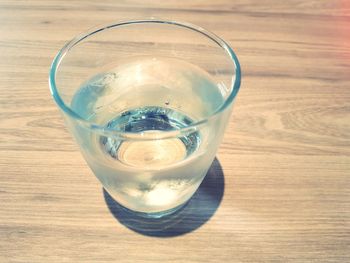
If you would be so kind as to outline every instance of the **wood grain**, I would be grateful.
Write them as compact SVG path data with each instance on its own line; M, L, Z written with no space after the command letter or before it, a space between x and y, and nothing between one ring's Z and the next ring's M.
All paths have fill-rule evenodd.
M303 0L283 1L231 1L227 0L209 1L76 1L1 1L0 6L0 262L254 262L350 262L350 1L307 1ZM66 130L58 110L50 96L47 83L49 66L55 54L63 44L77 34L93 26L119 20L152 16L187 21L200 25L218 34L233 46L241 62L243 73L242 86L235 105L233 116L218 155L224 177L224 195L216 211L205 223L185 234L167 238L144 235L133 231L121 224L111 213L105 201L101 187L83 160L77 147ZM203 207L210 206L210 196L203 200ZM193 215L193 224L198 219Z

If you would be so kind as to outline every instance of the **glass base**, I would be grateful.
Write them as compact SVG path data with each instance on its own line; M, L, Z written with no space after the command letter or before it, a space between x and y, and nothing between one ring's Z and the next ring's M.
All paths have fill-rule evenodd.
M180 231L174 226L179 224L186 216L186 213L183 213L189 202L188 201L174 208L164 211L153 213L146 213L134 211L127 208L121 205L113 199L113 197L104 189L103 191L105 200L109 208L113 215L117 218L120 223L133 230L140 233L151 236L175 236Z
M211 218L217 209L222 199L224 191L224 176L219 162L216 159L200 186L191 198L183 204L171 209L165 211L154 213L150 213L136 212L124 207L115 201L113 197L103 188L103 193L106 204L111 213L119 223L136 232L147 236L166 237L174 237L188 233L198 228Z
M113 205L124 212L135 217L155 219L165 217L170 215L176 212L185 206L188 201L187 201L180 205L170 209L164 211L147 213L145 212L141 212L129 209L122 205L114 199L112 195L104 188L104 192L105 192L109 194L111 199L113 199Z

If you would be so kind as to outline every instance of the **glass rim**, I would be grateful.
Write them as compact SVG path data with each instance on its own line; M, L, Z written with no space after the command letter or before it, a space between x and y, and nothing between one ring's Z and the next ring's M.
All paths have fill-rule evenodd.
M93 28L78 35L64 45L54 58L50 68L49 77L49 85L51 94L59 108L64 111L67 115L71 117L86 127L98 133L127 138L138 139L147 139L147 137L152 137L149 139L162 138L168 138L177 136L180 134L185 134L196 131L202 126L208 122L217 115L224 111L233 101L239 91L241 82L241 70L238 58L231 47L222 39L213 33L196 25L185 22L181 22L169 20L162 20L150 18L150 19L123 21ZM146 23L162 24L166 24L185 28L201 34L216 43L228 56L233 62L235 69L235 77L231 84L232 88L229 95L218 109L205 118L181 128L162 132L155 135L150 135L150 133L138 132L127 132L107 127L90 121L82 117L67 105L65 103L61 97L57 88L56 81L56 72L65 56L71 48L90 36L108 29L133 24L148 24Z

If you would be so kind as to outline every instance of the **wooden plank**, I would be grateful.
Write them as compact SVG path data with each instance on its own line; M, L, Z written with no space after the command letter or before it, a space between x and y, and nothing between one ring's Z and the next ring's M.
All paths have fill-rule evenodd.
M272 1L227 1L118 1L10 1L1 0L0 5L0 234L0 262L260 262L350 262L350 129L350 4L346 1ZM90 27L114 21L151 16L161 17L191 22L207 28L227 40L234 48L241 62L243 73L242 86L235 104L232 118L217 156L219 163L215 163L205 182L182 215L182 225L177 223L162 236L137 232L127 228L122 214L118 214L103 192L100 184L83 160L77 147L68 133L58 110L50 95L47 82L49 67L53 57L66 41Z

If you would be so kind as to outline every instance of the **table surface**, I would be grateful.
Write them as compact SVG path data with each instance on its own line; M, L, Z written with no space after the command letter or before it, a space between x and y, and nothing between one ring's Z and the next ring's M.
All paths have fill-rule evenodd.
M256 1L230 0L204 1L108 1L24 1L0 0L0 7L0 258L0 262L262 262L350 262L350 1L307 1L303 0L283 1L274 0ZM236 100L233 115L216 160L203 184L191 202L174 221L163 222L167 228L161 231L132 230L129 218L121 213L90 171L65 127L48 89L48 70L54 55L63 44L77 34L95 25L121 20L152 16L191 22L213 31L232 45L241 61L243 76L241 89Z

